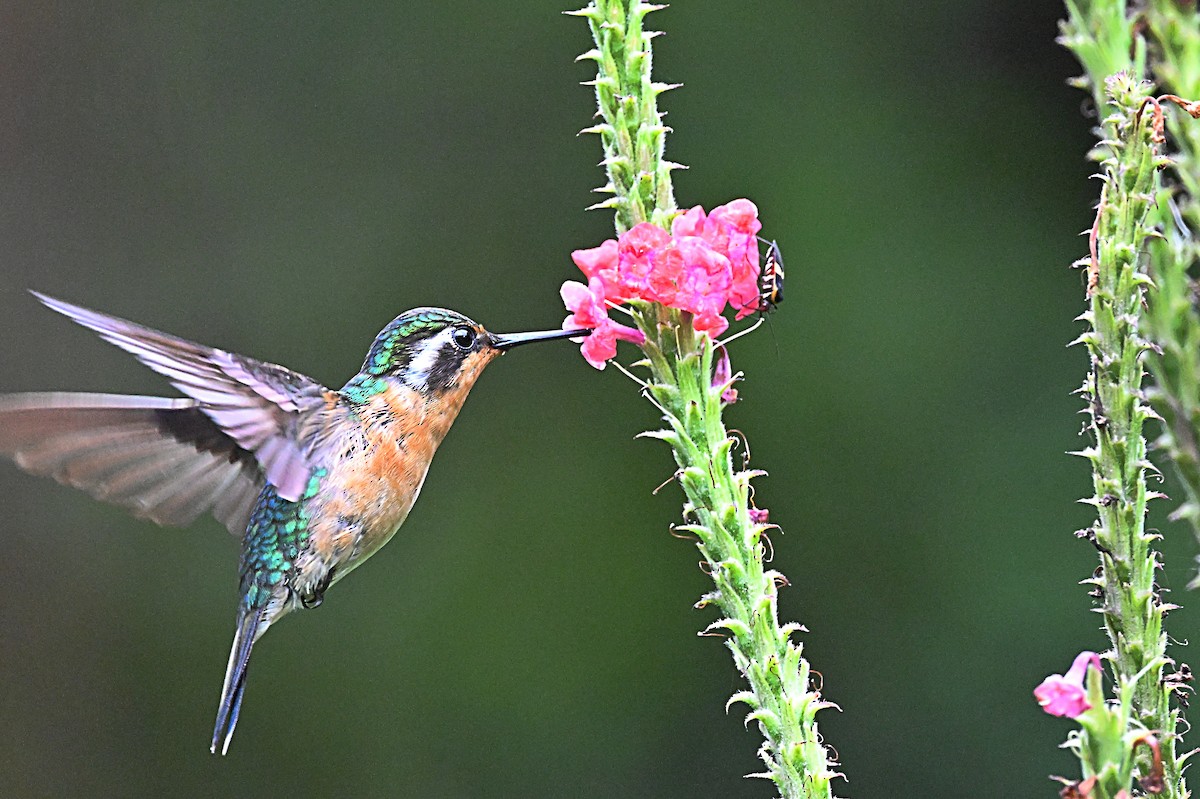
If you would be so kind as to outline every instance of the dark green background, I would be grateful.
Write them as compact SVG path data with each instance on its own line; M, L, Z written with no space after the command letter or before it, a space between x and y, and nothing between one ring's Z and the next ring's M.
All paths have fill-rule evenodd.
M1063 671L1080 649L1106 645L1082 586L1096 556L1070 532L1089 523L1087 463L1062 453L1081 447L1077 398L1086 355L1063 346L1080 331L1081 279L1067 265L1082 254L1097 186L1083 157L1090 141L1082 94L1063 84L1078 68L1053 42L1058 5L935 0L890 5L687 0L658 15L657 78L687 84L665 98L681 205L751 196L788 259L788 299L769 327L733 346L734 365L749 375L727 421L751 437L760 501L787 532L775 535L776 566L792 578L780 611L810 627L805 649L841 711L819 717L851 780L838 793L858 797L1053 797L1047 773L1078 773L1057 746L1072 725L1040 713L1029 692L1046 673ZM213 520L167 531L7 466L0 470L0 796L770 797L772 786L740 776L756 770L757 735L721 707L739 683L724 647L694 633L714 618L690 606L707 587L694 550L666 533L680 506L678 488L650 493L674 468L664 446L632 437L656 422L651 408L616 370L596 373L565 343L516 352L486 374L434 464L422 498L398 538L315 612L289 617L257 647L244 715L228 759L206 752L232 631L237 544ZM211 344L280 362L337 386L355 371L375 331L405 307L448 305L503 331L559 325L558 284L577 275L567 254L611 235L611 215L583 211L600 181L598 140L573 135L591 119L586 28L557 2L441 3L4 3L0 8L0 389L170 392L162 380L25 295L29 286ZM1183 592L1195 546L1188 533L1159 521L1168 537L1165 583L1184 607L1169 619L1174 638L1197 639L1196 596Z

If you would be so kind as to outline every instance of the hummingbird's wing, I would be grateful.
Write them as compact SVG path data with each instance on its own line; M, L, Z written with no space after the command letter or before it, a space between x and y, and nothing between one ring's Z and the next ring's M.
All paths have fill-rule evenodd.
M9 455L23 469L84 490L98 498L132 509L135 514L168 525L187 525L208 510L237 536L245 531L250 510L264 483L263 472L252 453L241 447L199 409L196 400L78 393L0 395L0 454Z
M46 306L99 333L102 338L130 353L149 368L167 377L174 386L197 402L193 405L241 448L252 453L266 477L282 498L293 502L301 497L315 468L313 458L321 437L329 430L323 412L331 410L334 393L312 379L276 365L184 340L119 318L104 314L33 292Z

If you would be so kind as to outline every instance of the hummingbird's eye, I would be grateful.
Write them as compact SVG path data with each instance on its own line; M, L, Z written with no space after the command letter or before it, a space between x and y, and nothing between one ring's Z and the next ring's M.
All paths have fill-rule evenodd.
M461 349L465 350L470 348L475 342L476 338L476 334L473 329L466 327L458 327L453 330L451 335L453 343Z

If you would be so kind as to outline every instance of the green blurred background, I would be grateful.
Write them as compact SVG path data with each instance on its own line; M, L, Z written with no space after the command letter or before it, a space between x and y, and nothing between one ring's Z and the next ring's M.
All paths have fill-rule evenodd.
M749 375L727 421L750 436L762 503L787 532L775 535L776 566L791 578L781 615L807 624L806 651L836 704L820 722L851 780L838 793L858 797L1053 797L1048 773L1076 774L1074 760L1056 748L1071 725L1040 713L1030 691L1046 673L1063 671L1080 649L1106 645L1082 586L1096 559L1070 532L1089 523L1087 463L1062 454L1077 447L1084 351L1068 348L1083 300L1076 259L1094 200L1083 94L1063 83L1078 68L1054 43L1059 4L932 0L893 5L691 0L658 15L657 78L687 85L665 97L681 205L751 196L788 259L788 299L767 328L733 346L734 365ZM678 488L650 495L674 468L665 446L632 438L656 416L618 371L593 372L570 346L542 346L507 357L484 377L434 464L422 498L398 538L315 612L293 615L258 646L242 721L229 758L211 758L207 746L232 631L237 543L209 518L187 530L163 530L49 482L1 467L0 796L769 797L772 786L751 779L759 737L721 707L740 683L720 642L694 636L713 616L690 607L707 586L691 547L666 533L680 510ZM567 254L611 235L611 215L583 211L600 181L598 140L573 135L591 119L586 27L557 2L441 3L5 3L0 6L0 389L171 393L161 379L30 299L30 287L341 384L357 367L375 332L403 308L448 305L503 331L558 325L558 284L577 275ZM1160 505L1177 640L1197 638L1196 596L1183 592L1196 545Z

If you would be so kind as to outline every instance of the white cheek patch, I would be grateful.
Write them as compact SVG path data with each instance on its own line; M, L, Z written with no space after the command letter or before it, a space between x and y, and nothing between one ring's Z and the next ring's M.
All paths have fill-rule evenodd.
M407 384L415 388L424 387L428 382L429 374L437 364L440 351L448 345L452 346L451 339L453 328L448 327L435 335L426 339L420 343L419 348L410 361L405 372Z

